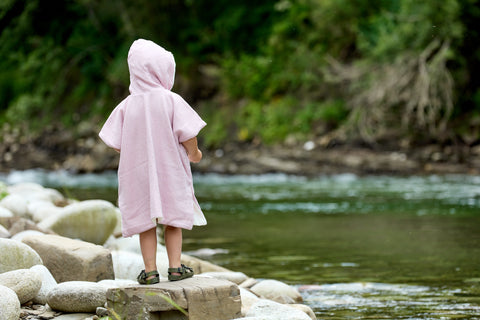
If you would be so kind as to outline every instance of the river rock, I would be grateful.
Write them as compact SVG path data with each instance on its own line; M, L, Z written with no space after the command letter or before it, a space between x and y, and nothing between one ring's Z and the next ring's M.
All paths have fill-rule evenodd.
M7 272L0 274L0 284L7 287L11 289L16 293L19 300L21 304L25 303L33 299L38 293L42 285L42 280L40 275L36 272L29 269L20 269Z
M101 285L102 285L109 289L112 288L117 288L126 286L131 285L138 285L138 282L133 280L123 279L114 279L116 280L109 279L105 279L107 280L102 280L97 283Z
M260 296L264 298L272 300L281 303L301 303L303 300L299 292L294 288L282 282L275 280L263 280L251 288L251 291Z
M6 272L19 269L27 269L35 265L39 264L43 264L42 260L37 252L27 245L23 243L13 240L0 238L0 273Z
M93 317L91 313L70 313L68 314L63 314L59 316L54 318L54 320L88 320L93 319ZM94 319L98 319L98 316L97 318Z
M8 209L0 205L0 217L12 217L14 216L12 212Z
M112 251L112 258L114 271L116 279L125 279L136 280L138 275L142 269L145 269L143 259L141 255L139 254L127 251L115 250L117 251ZM157 252L157 268L159 273L162 278L168 278L168 258L166 252Z
M64 197L59 191L55 189L45 188L41 185L34 183L27 182L25 183L20 183L8 186L8 192L11 194L16 194L27 200L27 202L38 201L38 200L47 201L53 203L63 201Z
M203 276L219 279L226 280L230 281L236 284L240 284L249 278L242 272L233 272L229 271L231 272L207 272L200 274Z
M313 310L308 306L304 304L289 304L288 306L299 310L305 313L313 320L317 320L316 316Z
M241 309L242 315L245 315L252 306L260 300L260 298L249 290L241 287L239 287L240 291L242 305Z
M20 302L15 292L11 289L5 286L0 285L0 300L1 320L18 320L20 317L21 307Z
M22 242L23 238L27 237L28 236L45 235L45 233L35 230L26 230L15 234L15 235L11 237L12 240L16 240L17 241Z
M14 216L15 217L4 218L0 218L0 223L4 225L9 231L12 236L23 231L28 230L36 230L45 233L50 232L51 234L51 231L45 230L40 228L32 221L28 219L23 218Z
M73 312L77 313L84 312L90 312L95 313L97 307L103 307L106 302L106 297L107 287L95 282L79 281L70 281L61 283L48 294L47 302L52 309L64 312Z
M28 214L27 201L26 199L21 196L17 194L9 194L0 201L0 206L4 207L10 211L16 216L20 217L29 218Z
M0 238L10 238L11 236L8 230L2 225L0 225Z
M33 221L37 222L37 223L42 221L51 216L54 216L60 213L64 209L57 206L50 201L42 200L36 200L28 204L28 211Z
M141 254L141 252L139 242L139 235L137 234L130 237L125 238L123 237L116 238L112 236L107 240L103 246L113 251L127 251L139 254ZM158 245L157 247L157 252L158 250Z
M42 281L41 288L33 300L33 302L39 304L44 305L47 303L47 299L48 293L56 287L57 283L53 276L50 272L45 266L41 265L36 265L29 269L36 272L40 275Z
M232 271L222 267L214 264L185 254L181 254L181 262L186 265L194 269L195 274L200 274L208 272L230 272Z
M246 314L246 319L250 319L249 317L255 318L259 320L261 319L270 320L311 320L310 316L304 312L292 307L288 305L281 304L270 300L261 299L250 308Z
M42 235L40 236L31 236L25 237L22 241L35 249L43 260L45 265L50 271L57 282L61 282L77 280L86 281L97 281L105 279L114 279L114 271L112 261L112 257L110 251L98 245L78 240L71 239L56 235Z
M40 228L50 229L59 234L74 239L79 239L96 244L103 245L112 233L117 223L117 213L115 208L110 202L102 200L88 200L69 205L63 208L61 212L53 216L47 218L38 224Z

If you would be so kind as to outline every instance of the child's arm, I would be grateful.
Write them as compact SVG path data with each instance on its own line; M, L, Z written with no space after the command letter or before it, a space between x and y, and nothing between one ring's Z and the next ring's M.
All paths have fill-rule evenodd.
M195 137L186 141L182 142L182 144L186 150L189 160L194 163L199 163L202 158L202 153L198 148L197 142L197 138Z

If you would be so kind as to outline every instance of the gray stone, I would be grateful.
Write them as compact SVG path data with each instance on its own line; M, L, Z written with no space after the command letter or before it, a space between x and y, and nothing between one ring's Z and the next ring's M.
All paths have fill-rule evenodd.
M48 293L56 287L57 283L53 276L50 272L45 266L41 265L37 265L30 268L30 270L37 272L40 276L42 280L41 288L33 300L34 303L45 305L47 303L47 299Z
M58 207L51 202L46 200L36 200L28 203L28 209L29 213L32 218L32 220L38 223L42 221L51 216L54 216L60 213L64 208Z
M83 320L88 319L93 316L92 315L91 313L72 313L68 314L63 314L59 316L54 318L54 320Z
M75 240L60 236L54 235L40 235L38 236L31 236L25 237L22 241L34 249L42 257L43 263L50 271L55 279L58 283L75 280L96 282L105 279L114 279L114 273L112 261L112 257L110 251L98 245L78 240Z
M8 230L2 225L0 225L0 238L9 238L11 236Z
M106 287L95 282L79 281L70 281L58 284L58 286L49 292L47 300L48 304L52 309L64 312L74 312L78 313L83 312L90 312L95 313L97 307L102 307L105 305L107 288Z
M45 235L43 232L35 230L26 230L15 234L15 235L11 237L11 239L17 241L22 242L23 238L28 236Z
M113 232L117 224L117 214L115 206L108 201L100 200L87 200L69 205L63 208L60 212L45 219L38 224L39 227L52 230L60 235L74 239L79 239L96 244L103 245Z
M8 209L3 207L4 206L0 206L0 217L12 217L14 216L12 212Z
M15 292L11 289L7 287L0 285L0 300L1 320L18 320L20 316L21 307L20 302Z
M58 190L47 188L45 188L41 185L35 183L31 183L27 182L28 183L19 183L8 187L8 191L10 194L14 194L18 195L27 200L27 202L35 201L39 200L52 202L52 203L64 200L63 196Z
M11 289L16 293L19 300L21 304L25 303L32 300L38 293L42 285L42 281L41 277L37 272L27 269L20 269L7 272L0 274L0 284L7 287Z
M260 298L249 290L244 288L240 287L240 291L242 304L241 312L242 310L242 315L245 315L252 306L260 300Z
M127 251L112 251L113 266L116 278L121 279L125 279L136 280L139 273L144 267L143 257L139 254ZM168 258L166 252L161 251L157 251L157 268L159 272L161 277L167 278L168 274Z
M194 269L195 274L199 274L209 272L231 272L231 270L229 270L223 267L219 266L216 265L207 261L184 254L183 255L182 253L181 258L182 263Z
M303 300L299 292L294 288L282 282L275 280L264 280L251 287L251 291L260 296L264 298L272 300L281 303L298 303L303 301Z
M313 310L308 306L304 304L290 304L289 306L293 308L295 308L307 314L312 320L316 320L317 319L315 314Z
M27 203L26 199L21 196L17 194L9 194L4 198L0 201L0 205L5 208L12 212L15 216L28 218L28 214Z
M20 269L27 269L35 265L39 264L43 264L42 260L37 252L27 245L23 243L13 240L0 238L0 273Z
M270 300L261 299L250 308L246 314L246 318L251 317L255 317L259 319L278 320L311 320L310 316L304 312L292 307L288 305L281 304Z
M201 274L201 276L204 276L219 279L227 280L237 284L241 284L249 278L244 273L240 272L206 272Z
M176 282L163 281L158 284L146 286L137 285L107 290L107 307L119 314L122 319L139 319L144 320L149 319L178 319L201 320L211 319L224 320L237 318L241 316L241 304L238 286L228 281L209 278L195 277ZM181 308L188 312L188 317L182 314L175 306L170 303L169 298Z

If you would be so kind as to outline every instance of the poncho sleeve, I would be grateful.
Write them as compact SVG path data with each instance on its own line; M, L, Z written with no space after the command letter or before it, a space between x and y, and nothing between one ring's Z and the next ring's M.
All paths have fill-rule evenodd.
M173 121L172 125L174 133L180 143L184 142L197 136L199 132L206 124L201 118L195 111L184 99L177 95L174 96L175 101L173 111Z
M112 148L120 150L121 149L122 133L123 124L124 118L124 109L125 101L121 102L112 112L99 133L100 138L104 141L105 144Z

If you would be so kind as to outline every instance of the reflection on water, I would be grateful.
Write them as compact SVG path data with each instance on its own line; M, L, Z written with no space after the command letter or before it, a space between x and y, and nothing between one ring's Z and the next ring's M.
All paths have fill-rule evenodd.
M241 271L255 278L272 278L282 280L298 287L306 301L321 319L480 319L480 176L448 176L402 177L374 176L362 177L347 174L314 178L281 175L243 176L200 175L194 177L196 194L208 220L208 225L184 233L184 250L236 271ZM12 183L28 180L57 188L69 196L81 199L102 198L116 203L116 174L76 176L61 172L29 171L0 176L0 180Z

